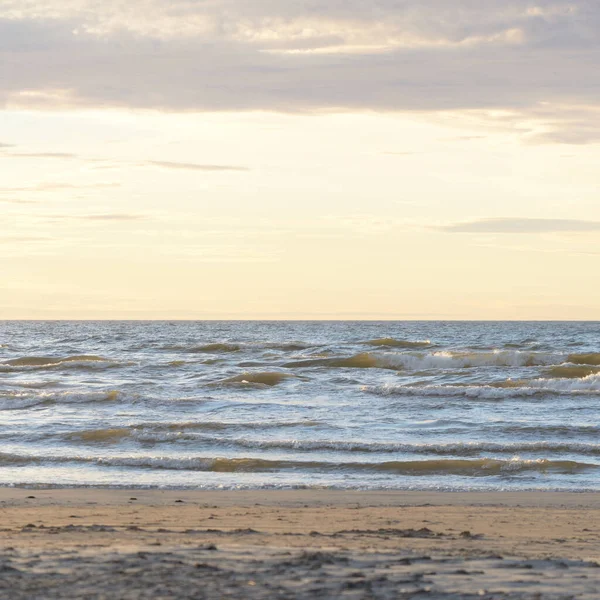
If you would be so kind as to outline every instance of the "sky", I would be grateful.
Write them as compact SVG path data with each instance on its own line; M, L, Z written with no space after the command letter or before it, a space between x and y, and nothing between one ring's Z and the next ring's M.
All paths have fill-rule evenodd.
M0 319L549 319L600 320L600 185L600 3L595 0L171 0L0 0Z

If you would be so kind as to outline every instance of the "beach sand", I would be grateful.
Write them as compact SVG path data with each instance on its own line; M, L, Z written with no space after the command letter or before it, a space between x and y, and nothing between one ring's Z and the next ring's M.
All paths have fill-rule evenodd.
M488 493L376 492L314 490L264 491L190 491L0 488L0 599L68 599L280 598L600 598L600 494L509 492Z

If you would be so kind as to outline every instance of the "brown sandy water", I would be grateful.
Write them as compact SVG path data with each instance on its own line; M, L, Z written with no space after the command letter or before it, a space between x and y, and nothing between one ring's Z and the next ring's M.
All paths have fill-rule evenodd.
M47 485L191 489L239 489L502 490L588 491L600 489L600 427L597 415L600 397L600 323L518 322L103 322L0 322L0 485Z

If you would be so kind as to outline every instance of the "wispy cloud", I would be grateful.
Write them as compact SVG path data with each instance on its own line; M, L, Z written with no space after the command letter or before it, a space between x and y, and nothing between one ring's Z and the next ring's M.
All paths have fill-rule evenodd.
M395 152L391 151L387 151L387 152L382 153L386 155L403 156L409 156L414 155L419 153L413 151Z
M10 198L4 198L0 197L0 203L9 204L37 204L37 201L32 200L28 199Z
M36 158L59 159L74 159L79 157L75 154L71 153L59 152L6 152L3 156L13 157Z
M167 169L183 170L202 171L248 171L249 168L241 166L207 164L166 161L157 161L149 160L138 163L142 166L146 166L157 167Z
M147 215L140 214L122 213L108 213L106 214L98 214L86 215L78 217L77 218L88 220L97 221L128 221L148 219Z
M250 171L248 167L237 165L198 163L176 161L154 160L133 161L108 159L96 157L87 157L71 152L28 152L10 150L16 146L8 144L0 144L1 156L8 158L60 159L65 160L80 160L90 163L95 164L98 169L104 168L109 169L127 167L144 167L164 169L212 172L229 171ZM68 184L59 183L57 184L46 184L28 187L26 191L39 191L51 189L64 189L72 186ZM13 189L17 191L25 191L25 188Z
M30 152L13 150L18 147L16 144L6 143L0 143L0 149L1 153L0 156L11 158L15 157L20 158L45 158L68 159L72 159L79 158L77 154L65 152L56 152L52 151L46 152Z
M41 192L69 190L94 189L99 189L119 187L120 184L115 182L102 182L86 184L77 184L61 182L46 182L28 186L11 187L5 188L0 188L0 194L6 194L22 192Z
M448 138L448 141L472 141L484 139L486 138L486 136L480 135L466 135L462 136L458 136L450 138Z
M50 241L53 239L48 237L30 236L0 236L0 244L28 243L35 242L43 242Z
M69 220L102 221L111 221L115 222L120 221L132 221L148 219L150 217L144 214L130 213L105 213L101 214L85 214L81 215L71 214L56 214L46 215L45 218L50 221Z
M536 233L577 232L585 232L600 231L600 221L593 221L573 219L529 218L489 218L441 226L436 229L451 233L488 233L511 234Z

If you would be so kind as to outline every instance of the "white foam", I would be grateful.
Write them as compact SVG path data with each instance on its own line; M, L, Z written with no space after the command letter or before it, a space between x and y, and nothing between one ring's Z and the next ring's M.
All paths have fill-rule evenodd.
M433 385L415 386L386 384L378 386L363 386L363 390L372 393L385 396L389 395L437 397L460 397L490 399L502 399L518 397L528 397L547 394L566 394L579 395L600 393L600 374L594 374L580 379L549 379L541 378L514 383L506 387L501 387L490 385Z
M45 404L61 404L107 402L117 401L121 399L121 393L117 390L95 391L75 390L60 392L44 392L40 393L24 392L7 392L0 394L0 410L9 410L24 409L38 405Z
M441 351L433 353L419 353L415 352L399 353L377 353L373 354L379 366L385 368L393 367L408 370L449 369L492 366L506 367L543 366L560 364L567 359L567 355L558 353L521 351L515 350L495 350L488 352L457 352Z

